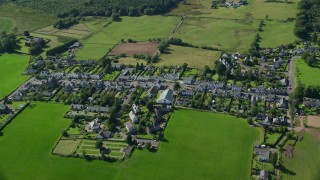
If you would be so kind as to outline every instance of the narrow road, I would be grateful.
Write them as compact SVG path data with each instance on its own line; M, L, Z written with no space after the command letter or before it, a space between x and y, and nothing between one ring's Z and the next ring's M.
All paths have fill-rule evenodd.
M289 93L293 92L295 87L294 72L294 57L291 57L289 64L288 71L288 76L289 84L288 93Z
M168 38L171 39L172 39L174 35L178 30L181 26L184 21L186 16L182 16L181 19L181 21L179 23L173 31L170 37Z

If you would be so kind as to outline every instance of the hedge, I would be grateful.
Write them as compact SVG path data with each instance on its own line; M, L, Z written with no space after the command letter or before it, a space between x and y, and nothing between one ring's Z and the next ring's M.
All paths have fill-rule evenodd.
M76 42L78 41L76 40L72 40L68 42L67 42L62 45L58 46L48 50L46 53L47 56L53 56L57 54L60 54L68 50L68 47L72 45Z

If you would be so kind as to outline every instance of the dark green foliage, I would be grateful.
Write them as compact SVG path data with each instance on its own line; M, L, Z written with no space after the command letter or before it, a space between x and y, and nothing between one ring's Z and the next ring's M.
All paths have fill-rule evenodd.
M14 51L14 50L17 45L16 36L13 34L7 34L6 32L2 32L0 35L0 53L6 52L10 52Z
M58 54L62 53L66 51L67 51L68 47L75 43L76 42L78 41L76 40L72 40L64 44L53 48L48 50L46 53L46 55L52 56Z
M4 0L4 2L13 2L21 6L25 6L44 11L51 14L61 17L92 16L109 16L113 13L118 13L120 17L125 15L132 16L148 15L159 14L167 12L171 9L175 7L180 0L163 0L159 1L151 0L92 0L67 0L63 1L59 0L14 0L16 1L8 0Z
M320 1L318 0L301 0L298 5L298 8L299 12L297 13L296 20L295 29L294 31L297 36L303 39L305 39L309 38L311 32L319 32L320 30L320 19L319 21L320 15Z
M62 19L58 20L54 25L55 28L60 29L66 29L74 25L79 23L79 20L77 18L69 17L71 18Z
M302 58L306 63L307 64L310 66L312 66L316 65L317 61L317 59L315 53L313 53L305 52L302 56Z

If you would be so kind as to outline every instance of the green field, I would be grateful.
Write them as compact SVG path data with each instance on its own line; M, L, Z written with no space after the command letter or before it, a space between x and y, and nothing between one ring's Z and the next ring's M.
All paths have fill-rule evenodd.
M218 60L220 57L221 53L222 52L218 51L205 50L197 48L184 47L171 45L169 48L169 53L165 54L161 54L159 62L154 65L161 66L165 65L169 66L173 66L177 65L180 66L184 63L187 63L189 67L194 67L201 68L206 65L210 66L209 67L213 66L214 61Z
M312 85L319 85L320 83L320 79L314 77L318 77L320 73L320 68L318 64L316 67L312 67L308 66L299 56L299 58L295 58L294 62L295 74L295 79L296 83L299 79L303 84L307 85L305 86Z
M280 46L281 45L286 45L290 43L293 43L296 39L296 38L294 34L294 22L287 22L269 21L264 21L265 25L262 32L258 32L262 39L260 45L263 48L275 48Z
M305 180L320 179L320 158L319 154L320 150L320 130L309 130L303 134L304 139L300 142L298 141L294 149L294 155L293 159L290 159L284 156L283 155L284 167L282 173L283 179L296 179L298 180L303 179Z
M99 25L101 28L101 24L105 24L106 22L97 21L96 23L91 23L87 22L86 25L93 30L97 32L90 37L81 41L84 47L80 49L77 53L77 59L99 59L105 55L109 50L123 39L133 39L139 41L146 41L150 39L157 38L168 38L172 32L177 23L178 23L179 17L169 16L144 16L140 17L122 17L122 22L114 22L107 26L102 26L102 29L99 29Z
M145 151L136 150L131 158L127 161L116 163L109 163L101 161L86 162L84 159L66 158L50 155L50 152L61 135L61 131L69 125L70 121L62 118L69 107L58 104L37 103L28 107L10 124L3 130L3 134L0 138L0 179L99 179L107 177L109 179L149 179L153 178L160 179L170 178L175 179L219 179L223 178L230 179L248 179L250 170L250 161L252 145L255 140L258 136L258 131L249 127L246 121L227 115L184 110L180 110L174 113L168 125L165 137L167 141L160 144L158 153L152 153Z
M282 1L274 2L267 2L264 0L248 0L248 5L236 9L234 8L226 8L210 9L211 4L213 0L195 0L191 1L187 1L188 5L180 5L177 9L173 10L172 14L182 15L186 14L190 17L210 17L226 19L245 19L248 17L255 19L264 19L268 14L269 19L276 20L285 20L290 17L295 17L297 11L296 7L299 0L288 0L289 3L284 3L284 0L280 3Z
M11 25L16 25L13 27L16 27L20 33L21 33L26 30L30 31L47 26L48 26L54 23L57 19L56 17L49 15L44 12L39 12L39 11L24 7L19 6L12 4L6 4L4 5L0 5L0 17L4 17L12 19L15 22L10 22ZM0 20L0 30L3 28Z
M203 46L208 46L225 50L237 51L246 52L249 48L255 37L257 33L258 25L258 21L255 21L248 19L244 21L242 20L230 20L207 18L186 18L186 19L180 28L175 35L176 38L180 38L184 41L190 43L194 45Z
M10 18L4 17L0 17L0 32L5 32L3 31L7 32L11 32L11 31L14 27L15 26L14 21Z
M28 79L28 76L21 75L24 71L28 64L29 57L27 56L15 54L0 54L0 62L1 66L0 73L0 99L1 99L8 95L16 88L21 84Z

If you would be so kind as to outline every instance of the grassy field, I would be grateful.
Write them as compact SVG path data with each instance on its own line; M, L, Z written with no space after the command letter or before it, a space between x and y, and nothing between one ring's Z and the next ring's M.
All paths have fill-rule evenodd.
M319 154L320 150L320 130L309 130L303 134L304 139L300 142L299 140L296 145L294 151L294 156L292 160L283 156L284 166L285 167L282 173L283 179L287 180L292 179L306 179L304 180L320 179L320 158Z
M58 36L63 36L76 39L82 39L86 37L87 37L93 33L91 29L88 28L85 24L81 23L76 25L70 27L70 28L61 30L57 29L52 26L45 27L37 30L35 32L40 34L44 34Z
M169 49L170 49L169 53L167 54L161 54L160 58L161 60L157 63L155 65L163 66L164 65L174 66L177 65L182 65L183 63L187 63L189 67L192 67L201 68L206 65L210 67L212 66L214 61L218 60L220 58L221 52L217 51L203 50L204 49L185 47L171 45Z
M294 62L295 72L295 81L297 81L299 80L304 84L308 86L309 85L319 85L320 83L320 79L318 78L313 78L318 76L320 73L320 68L318 64L316 67L311 67L306 64L301 58L295 58Z
M182 15L186 14L191 17L210 17L228 19L244 19L249 16L255 19L264 19L268 15L270 19L277 20L285 20L290 17L295 17L297 11L296 7L299 0L289 0L288 3L284 3L284 0L280 4L280 1L276 2L267 2L264 0L248 0L248 5L236 9L234 8L226 8L210 9L212 1L210 0L195 0L191 1L187 1L188 5L180 5L177 9L173 10L172 14Z
M248 179L249 175L251 151L253 143L258 136L258 131L249 127L246 121L227 115L192 111L180 110L174 113L168 125L165 137L168 141L161 144L158 153L153 153L137 150L129 160L117 163L108 163L101 161L86 162L84 159L66 158L50 155L51 150L61 134L62 130L67 127L70 121L62 118L68 107L60 104L55 104L37 103L36 106L31 106L26 109L9 125L4 129L3 134L0 138L0 179L68 179L72 178L79 179L99 179L107 177L110 179L148 179L156 177L156 179L164 179L168 177L175 179L219 179L223 178L230 179Z
M265 21L264 20L265 24L263 32L258 32L262 39L260 45L263 48L273 48L278 47L281 45L286 45L295 41L297 39L296 38L293 31L294 31L294 22L288 22L270 21Z
M139 41L145 41L149 39L156 38L168 38L172 32L176 24L178 23L179 17L167 16L144 16L140 17L122 17L122 22L114 22L107 26L104 21L97 20L92 23L89 22L85 23L88 27L93 29L96 33L89 37L81 41L84 47L80 49L77 53L77 59L99 59L105 55L109 50L123 39L133 39Z
M11 18L5 17L0 17L0 32L4 32L3 31L7 32L11 32L15 25L14 22Z
M4 5L0 5L0 17L4 17L12 19L14 23L10 22L10 24L14 24L17 29L21 33L26 30L31 31L53 24L57 19L56 17L47 14L43 12L41 12L24 7L22 7L12 4L8 4ZM2 29L1 25L0 29Z
M254 39L257 33L258 21L255 21L248 19L244 21L242 20L229 20L206 18L186 18L186 19L178 31L175 35L175 37L180 38L184 41L195 45L202 46L208 46L226 50L246 52L250 46Z
M0 99L4 98L7 94L8 95L16 88L21 84L28 79L28 76L23 76L22 74L27 66L28 64L29 57L27 56L15 54L4 54L0 55L0 65L1 63L0 70Z

